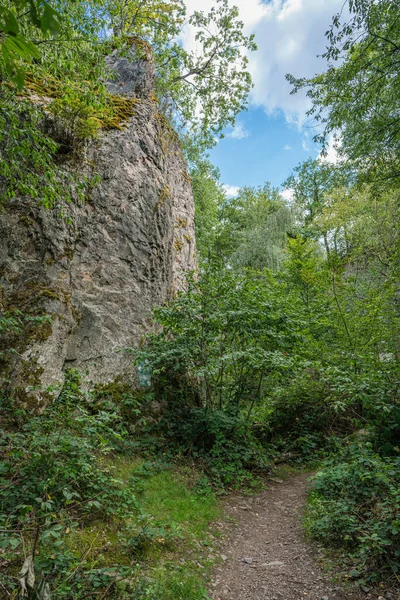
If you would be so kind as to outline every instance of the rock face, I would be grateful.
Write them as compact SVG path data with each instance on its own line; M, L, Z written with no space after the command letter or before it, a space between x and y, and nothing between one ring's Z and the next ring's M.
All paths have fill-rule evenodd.
M131 62L114 55L107 62L117 74L109 86L111 92L136 97L135 115L123 129L107 133L90 150L90 157L101 180L92 191L85 204L68 206L68 219L59 215L59 210L36 209L28 200L17 199L10 203L0 219L0 301L3 311L17 308L27 314L49 314L51 321L25 326L23 340L2 340L2 346L15 343L19 354L9 355L3 366L3 384L24 407L40 411L60 390L66 368L77 368L88 382L105 383L119 378L134 382L136 375L130 357L123 349L135 346L151 327L151 309L171 296L184 285L184 274L195 267L194 206L190 178L175 134L158 112L156 103L150 96L154 78L154 69L151 60L141 59Z

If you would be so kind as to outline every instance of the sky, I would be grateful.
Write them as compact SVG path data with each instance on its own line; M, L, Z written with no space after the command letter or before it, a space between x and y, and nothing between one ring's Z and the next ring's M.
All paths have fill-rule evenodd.
M318 157L319 149L312 140L315 129L306 117L309 101L304 93L290 95L291 88L284 76L289 73L297 77L309 77L324 70L325 62L320 56L325 50L327 43L325 35L334 14L342 9L344 0L229 0L230 4L238 6L246 34L255 34L258 51L249 55L249 69L253 78L254 86L249 99L249 110L238 115L236 127L226 130L225 136L211 152L211 161L221 170L221 178L228 195L234 195L240 187L246 185L257 186L269 181L275 186L280 187L296 165L310 157ZM185 0L189 11L200 10L208 11L216 0ZM192 32L187 31L182 43L189 51L196 46Z

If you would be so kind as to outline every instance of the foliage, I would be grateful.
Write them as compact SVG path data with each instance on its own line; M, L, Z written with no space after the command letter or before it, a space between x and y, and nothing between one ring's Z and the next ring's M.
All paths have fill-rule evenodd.
M203 152L244 107L251 84L246 55L255 48L253 36L246 37L236 8L218 0L207 15L198 10L188 17L182 0L52 1L5 1L0 9L2 55L0 59L0 185L3 202L22 194L45 206L61 207L61 198L83 200L92 180L84 160L87 140L109 127L121 127L133 114L133 106L112 98L106 91L105 55L111 51L155 61L159 106L180 131L195 194L198 247L203 260L201 271L188 277L187 290L154 311L157 328L134 353L136 362L152 368L155 389L139 394L118 381L82 394L77 376L72 374L56 404L21 427L22 411L3 410L7 428L0 438L0 517L2 557L11 572L4 585L13 593L22 559L33 555L41 593L50 581L54 597L79 599L99 588L103 597L200 600L207 597L196 565L199 539L205 541L207 524L217 513L212 486L231 487L248 482L250 472L265 472L272 454L289 451L300 460L309 463L330 455L316 479L306 522L310 535L344 555L348 575L376 581L390 573L396 578L400 562L397 538L399 532L400 340L399 138L398 113L399 1L348 0L350 19L345 25L337 14L328 33L327 72L308 80L289 77L295 91L306 87L312 104L310 113L320 127L316 136L325 153L332 135L341 139L341 160L335 167L320 159L299 164L284 185L294 192L289 204L270 183L258 188L244 187L234 199L226 199L217 173ZM139 448L182 464L194 463L201 472L182 479L168 470L117 461L116 454ZM46 316L25 316L11 309L1 315L2 358L9 356L8 342L14 334L46 323ZM92 536L104 537L106 530L114 560L100 560ZM169 409L158 420L149 417L143 408L154 399ZM68 174L77 156L84 162L83 177L77 184ZM182 36L193 38L199 51L183 50ZM83 561L77 550L83 538L91 541ZM132 561L146 561L147 569L141 574L131 566Z
M246 37L243 33L243 24L238 18L238 8L229 6L228 0L218 0L207 15L204 11L195 11L187 17L184 3L180 0L163 1L149 0L142 2L131 0L127 2L104 2L116 37L139 36L151 44L158 73L158 89L164 111L186 129L200 133L206 144L214 145L213 136L221 132L226 125L234 122L235 115L245 108L251 85L251 77L247 70L247 52L255 50L254 36ZM190 34L196 41L196 50L184 50L180 40Z
M374 581L388 574L395 580L400 567L400 552L398 544L398 536L400 529L399 511L400 507L400 458L383 458L374 451L371 442L352 443L336 457L327 461L315 478L314 486L306 519L306 523L309 534L316 539L335 548L345 551L345 566L350 577L360 577Z
M308 114L322 126L322 131L315 136L316 141L322 142L325 149L332 133L340 138L342 152L356 164L360 175L379 180L386 180L390 182L400 174L399 167L400 130L398 124L398 104L400 81L398 65L400 53L400 26L398 16L400 5L398 0L351 0L347 3L350 14L349 21L342 23L341 14L336 14L327 35L329 46L323 57L327 60L327 71L310 79L297 79L290 75L286 76L293 86L293 94L304 87L313 105Z
M46 315L42 316L30 315L25 314L18 310L4 311L0 316L0 334L1 338L0 351L0 361L4 361L17 351L10 343L11 339L22 334L27 337L30 331L36 331L42 326L51 323L51 318Z
M80 125L86 134L95 132L104 119L103 113L112 111L104 83L106 78L104 56L116 47L123 55L133 45L138 56L151 54L156 64L158 78L157 87L163 111L182 128L200 132L204 143L213 145L213 137L229 123L233 123L237 113L244 109L252 81L247 70L247 51L255 50L254 36L247 37L242 33L243 23L239 22L237 9L229 7L227 0L219 0L208 15L198 10L186 19L186 8L181 0L150 0L140 1L78 0L73 3L57 0L52 3L20 0L17 4L7 2L3 10L3 57L0 61L0 70L13 81L17 78L20 89L25 79L24 72L27 68L29 76L25 81L40 85L43 81L48 91L53 87L52 93L42 95L53 97L55 83L57 102L51 103L68 122L72 115L80 115ZM198 52L184 50L180 41L187 28L196 39ZM23 10L29 3L29 11Z
M182 134L197 132L199 149L214 145L215 136L244 108L252 81L247 70L247 52L255 49L253 37L246 37L236 8L229 8L227 0L219 0L208 15L196 10L186 21L186 8L180 0L131 0L127 1L87 0L40 2L35 0L6 0L0 10L0 25L2 52L0 56L0 130L0 199L5 202L21 194L45 206L60 207L64 200L84 201L86 193L96 181L93 172L93 165L86 157L86 143L100 132L114 127L119 128L134 114L133 101L110 96L104 82L110 77L104 58L116 48L121 55L138 56L155 62L157 75L157 91L161 109L175 124ZM185 51L180 41L187 27L196 39L199 52ZM81 177L76 179L76 159L79 159ZM199 173L200 186L205 185L205 177Z
M46 598L48 593L56 599L81 600L97 590L104 598L126 598L143 594L161 594L185 581L185 593L192 593L194 599L204 583L195 562L200 559L207 566L207 558L201 556L198 549L200 540L208 543L208 523L218 516L219 510L215 497L211 491L201 496L193 488L198 476L194 471L174 472L164 463L147 463L136 457L132 461L131 446L120 442L127 436L132 415L128 412L128 420L123 422L117 408L135 395L122 386L100 390L88 394L81 392L79 375L71 371L58 401L42 415L31 419L18 430L14 425L15 412L6 402L3 413L9 421L1 436L0 487L1 491L0 520L1 567L8 573L2 580L2 591L12 595L19 586L18 571L23 563L36 577L35 589L27 588L32 598ZM188 551L194 558L178 573L173 569L167 572L159 567L165 557L188 557ZM112 447L117 447L122 454L116 454ZM112 411L113 397L116 403Z
M0 91L0 148L8 150L0 160L0 201L2 205L19 195L30 197L39 204L48 208L53 207L61 209L63 202L74 199L78 201L83 201L94 180L89 171L77 181L75 176L58 163L57 157L60 146L48 133L44 132L42 125L44 117L43 109L26 100L17 100L14 92ZM21 170L25 176L21 178Z
M284 308L275 295L273 279L266 273L237 275L206 268L197 279L188 279L188 290L166 306L156 309L155 317L163 328L161 333L149 336L146 345L134 352L138 362L146 361L157 379L158 394L170 407L165 427L166 435L175 440L186 453L211 461L210 468L215 479L220 469L226 482L233 481L235 468L243 469L244 465L253 463L256 453L248 428L253 407L261 400L264 388L270 380L278 378L292 367L286 352L294 338L290 320L284 313Z
M101 124L101 116L111 111L104 84L98 84L105 76L104 43L94 43L94 32L103 22L100 14L96 18L85 2L67 3L61 0L50 4L46 2L22 1L17 3L7 2L4 10L14 16L21 36L36 48L34 61L29 61L25 55L17 56L10 65L6 56L0 57L0 75L2 82L0 93L0 121L2 125L0 172L0 189L2 202L11 200L19 194L47 207L54 206L59 208L65 200L83 201L87 191L94 184L92 168L84 158L85 140L94 136ZM81 164L81 176L77 179L66 166L78 156ZM22 90L16 90L15 77L20 88L25 84ZM2 39L17 39L11 34ZM52 25L45 25L50 16ZM23 10L25 4L30 6L30 10Z
M184 457L189 456L203 473L203 481L198 484L199 493L206 494L210 491L210 486L222 490L226 488L235 488L248 485L257 484L257 476L269 468L269 455L254 436L249 423L243 415L231 415L228 411L216 410L206 412L203 408L187 407L177 404L172 406L168 416L163 419L158 428L163 437L166 453L172 457L176 457L177 452Z
M195 206L195 216L196 246L201 258L210 260L213 255L213 250L217 233L218 217L219 208L225 200L225 194L219 180L219 173L211 164L208 160L198 160L190 170Z
M297 456L303 461L315 462L317 457L333 447L336 441L336 437L346 435L354 429L354 414L346 401L354 389L347 373L339 373L337 369L328 369L315 361L303 369L299 368L294 377L289 381L285 380L281 386L277 386L265 407L256 414L260 431L266 440L279 450L292 453ZM342 379L342 389L338 385L341 377Z
M192 383L190 389L183 388L179 391L187 395L193 406L199 406L211 410L228 407L237 415L242 407L250 411L265 380L273 368L284 371L291 366L285 354L293 340L290 318L286 316L275 294L273 278L267 273L249 272L242 275L205 268L197 279L189 278L187 292L180 294L168 305L155 309L155 317L163 328L162 332L148 337L147 345L135 352L137 361L147 361L161 384L167 384L171 377Z
M118 435L112 431L113 416L100 412L93 418L80 400L76 375L72 374L57 402L43 416L30 419L20 431L2 431L1 436L0 517L2 560L7 562L12 573L14 563L22 560L23 555L34 557L33 567L44 580L62 588L71 597L80 590L91 582L91 575L82 573L76 558L65 547L66 538L79 527L96 518L119 517L136 512L137 504L131 488L123 485L122 481L112 476L110 469L101 465L100 457L108 454L111 449L107 439ZM16 585L18 579L10 575L6 582L12 591ZM58 577L65 572L69 573L66 581Z
M323 230L318 222L318 217L323 213L326 208L332 204L332 195L334 191L341 187L345 186L347 177L343 166L338 167L326 162L319 160L309 159L297 166L291 176L285 182L285 188L293 190L294 201L298 218L300 219L302 234L316 239L323 237L325 249L329 258L330 255L330 248L327 231Z
M25 74L20 62L28 62L40 56L39 50L36 44L24 35L23 19L19 15L24 15L28 23L29 23L40 32L45 35L49 33L56 35L60 32L59 16L54 8L49 2L42 0L15 0L14 5L17 10L15 14L11 9L11 5L7 6L7 2L0 7L1 52L6 70L10 78L17 84L20 90L23 86Z
M215 245L215 253L218 258L237 268L252 268L260 270L267 268L278 270L284 259L284 253L287 237L287 232L292 228L293 222L292 210L285 205L277 190L267 183L260 188L245 187L240 190L236 198L225 200L220 208L219 223Z

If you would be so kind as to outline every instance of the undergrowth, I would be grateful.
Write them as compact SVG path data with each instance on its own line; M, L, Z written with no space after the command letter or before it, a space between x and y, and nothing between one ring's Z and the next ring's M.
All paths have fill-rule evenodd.
M23 580L31 598L80 600L84 598L123 598L141 597L164 600L171 598L186 600L205 598L205 579L207 568L215 558L208 524L219 516L218 504L211 489L199 494L195 487L199 476L196 470L172 468L165 460L147 461L131 452L129 419L122 419L121 412L137 420L137 407L143 399L134 399L134 393L123 390L119 396L120 405L112 403L106 392L103 397L104 407L99 399L100 391L89 394L81 393L77 373L71 372L58 400L41 415L23 422L24 415L11 407L7 400L2 401L5 428L0 431L0 566L2 574L0 597L15 598Z
M340 560L343 573L347 578L375 582L383 581L388 585L398 583L400 568L400 457L381 457L370 441L353 441L339 453L325 461L321 469L315 477L305 520L306 530L310 536L336 552L336 558Z

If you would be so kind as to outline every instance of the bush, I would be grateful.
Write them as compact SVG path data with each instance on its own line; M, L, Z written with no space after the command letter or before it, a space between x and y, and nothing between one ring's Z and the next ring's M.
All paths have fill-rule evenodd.
M47 581L55 580L72 569L73 576L68 576L69 584L67 592L73 599L73 584L82 574L76 563L76 559L67 548L65 544L66 537L77 528L97 518L123 517L136 512L137 505L132 488L113 476L111 469L106 466L105 457L110 451L109 441L113 436L112 427L114 416L109 413L99 413L94 416L90 415L87 404L79 392L79 379L72 372L57 402L46 410L42 416L33 418L19 430L6 432L0 429L0 546L3 550L2 559L8 566L10 572L17 571L23 561L23 554L34 557L33 567ZM6 583L11 591L17 584L16 578L10 576Z
M357 404L354 400L355 385L347 373L327 367L323 367L319 362L299 361L299 368L295 370L290 379L285 380L276 387L266 402L264 411L257 416L263 423L261 434L267 442L272 443L279 450L294 452L302 460L312 460L335 448L337 437L346 435L355 429L354 414Z
M208 411L204 408L173 405L165 416L159 426L170 452L182 454L193 458L213 484L220 487L242 484L251 481L256 473L265 473L268 468L268 455L254 436L249 422L241 415L235 415L223 410Z
M239 275L228 271L219 272L210 267L203 270L197 279L189 278L187 291L178 295L173 301L155 311L160 333L149 336L141 348L133 351L137 364L145 363L152 369L155 382L156 397L168 406L168 414L161 424L161 432L171 447L202 461L209 476L220 485L238 482L247 476L245 472L249 467L265 468L265 459L251 429L251 416L271 381L278 379L293 366L288 354L296 334L291 319L286 315L281 298L276 296L276 284L269 273L249 272Z
M400 570L400 546L399 542L400 524L400 458L383 458L375 453L370 442L358 442L352 444L340 455L326 461L322 469L314 479L314 486L306 519L306 525L310 535L324 544L337 549L344 555L347 572L352 577L363 577L377 581L387 572L395 574Z

